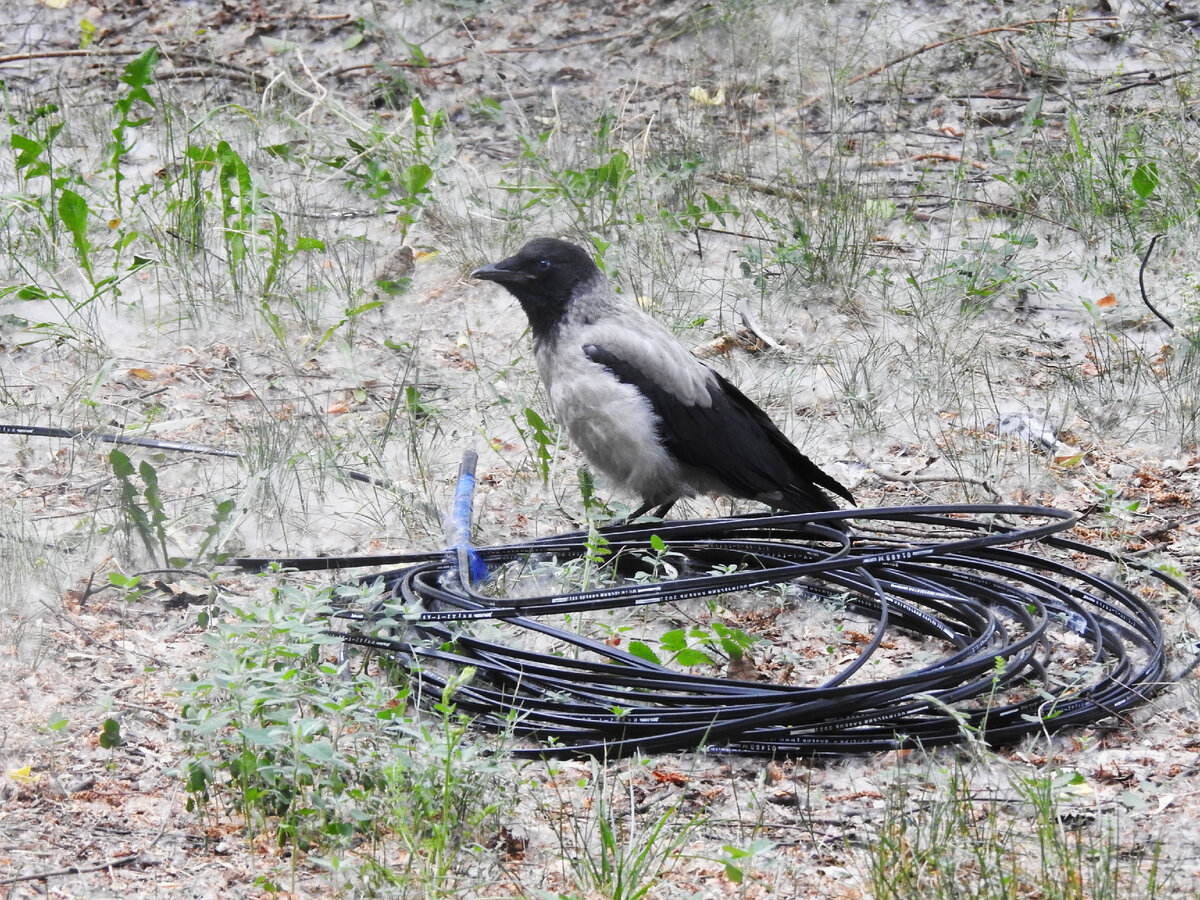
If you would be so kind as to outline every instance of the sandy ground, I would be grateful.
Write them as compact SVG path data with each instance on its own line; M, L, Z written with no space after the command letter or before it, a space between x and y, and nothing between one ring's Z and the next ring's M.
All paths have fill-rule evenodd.
M117 428L161 401L161 437L254 452L294 447L303 460L293 467L194 456L154 456L185 546L198 542L215 498L235 496L242 511L225 549L259 555L436 549L461 450L480 449L479 537L494 543L567 530L578 512L572 451L560 447L548 486L535 475L514 414L537 392L519 314L499 291L469 283L464 273L519 242L520 217L506 234L493 223L519 205L502 187L528 136L546 130L551 151L571 160L600 107L615 109L612 147L719 144L736 161L706 187L768 202L797 186L755 185L784 136L802 131L814 158L844 160L880 208L865 268L894 272L896 308L912 302L904 277L946 262L987 222L946 213L949 192L1000 208L1018 200L998 155L952 173L971 147L998 146L1025 113L1043 49L1028 28L931 49L931 43L995 27L993 7L974 3L950 16L933 4L763 7L756 31L741 26L745 8L626 1L595 11L557 2L516 7L278 3L48 3L13 2L0 67L13 114L51 97L76 115L104 123L131 50L161 42L161 88L192 109L237 109L280 144L404 126L406 104L390 104L384 85L398 77L446 116L455 137L437 195L406 236L417 251L412 287L315 347L364 285L406 269L404 226L331 174L305 180L283 164L269 191L297 235L307 217L330 249L327 263L288 269L290 343L279 349L253 304L196 312L189 303L221 292L165 266L129 284L124 303L96 305L70 322L80 340L27 342L16 320L4 319L4 414L10 422ZM741 330L756 289L738 274L747 241L736 226L662 239L662 232L612 227L630 241L609 258L616 276L680 330L704 313L687 342L735 349L715 361L868 505L1002 499L1093 512L1081 538L1160 558L1191 578L1198 575L1196 425L1135 377L1113 377L1123 353L1163 359L1170 336L1137 300L1138 254L1061 227L1050 210L1029 226L1040 244L997 303L951 329L934 321L926 334L846 287L804 289L794 304L760 303L751 319L784 353L748 353ZM235 821L190 813L180 776L177 683L204 667L209 651L197 616L210 600L203 571L129 600L107 586L108 572L144 570L146 551L111 524L115 501L105 444L2 436L4 568L0 639L0 897L232 897L264 895L263 875L299 897L329 893L329 875L263 840L250 845ZM856 846L873 842L896 783L911 783L914 811L952 763L888 755L818 764L678 755L611 766L619 803L706 816L652 896L867 896L867 878ZM975 785L1003 797L1012 774L1081 773L1086 789L1061 802L1075 814L1115 830L1131 858L1159 841L1171 896L1194 896L1200 876L1195 678L1189 676L1131 719L1005 750L1006 770ZM1187 67L1190 19L1103 6L1070 44L1072 81L1047 94L1045 115L1066 141L1071 104L1104 77L1133 105L1157 102L1143 86ZM587 762L525 768L512 825L522 851L494 848L456 889L467 895L572 891L545 798L602 780ZM746 35L774 32L781 44L800 33L826 34L828 56L807 66L811 81L790 81ZM1179 225L1151 281L1182 323L1196 260ZM435 425L374 444L407 385L436 410ZM718 858L763 836L772 843L746 886L730 882ZM1195 626L1186 607L1163 608L1174 672L1187 659ZM138 178L172 164L163 137L130 151ZM0 314L51 322L61 308L5 297ZM841 66L862 76L847 97L832 96L820 73ZM567 232L580 223L561 205L527 226ZM399 491L376 491L338 477L348 467L395 482ZM262 593L261 582L223 570L226 597ZM1045 433L1064 462L1086 448L1078 466L1046 464ZM89 54L78 54L81 18L97 26ZM121 746L101 746L104 720L120 722ZM870 148L827 146L840 127ZM727 507L697 500L683 513L706 516ZM1156 40L1112 40L1125 27ZM1179 141L1196 141L1196 124L1183 121ZM1030 3L1024 22L1055 14ZM5 171L6 199L21 188Z

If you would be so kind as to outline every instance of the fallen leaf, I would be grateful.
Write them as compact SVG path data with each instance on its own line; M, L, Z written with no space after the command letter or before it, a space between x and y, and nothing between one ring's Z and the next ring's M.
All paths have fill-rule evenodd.
M8 769L6 773L7 777L14 782L20 784L32 784L37 780L37 776L33 775L30 763L24 766L19 768Z
M718 88L715 93L711 94L703 87L697 86L688 91L690 98L700 105L714 107L723 105L725 98L724 93L722 88Z
M1102 309L1113 308L1119 304L1114 294L1110 293L1096 301L1097 307Z
M667 783L681 786L687 784L688 780L687 776L678 772L655 769L652 773L655 780L661 783Z
M1082 452L1063 455L1056 455L1053 461L1057 464L1068 468L1077 465L1086 455Z
M142 368L131 368L128 374L133 377L146 381L152 380L156 377L153 373L146 369Z

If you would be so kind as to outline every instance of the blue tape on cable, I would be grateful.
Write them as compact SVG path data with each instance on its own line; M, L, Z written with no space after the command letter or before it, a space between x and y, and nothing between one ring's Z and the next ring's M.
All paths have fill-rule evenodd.
M464 456L457 482L447 530L447 546L452 552L465 551L468 560L469 574L472 581L477 581L486 577L488 573L487 565L471 545L470 539L473 498L476 482L474 469L477 457L473 451L468 451Z

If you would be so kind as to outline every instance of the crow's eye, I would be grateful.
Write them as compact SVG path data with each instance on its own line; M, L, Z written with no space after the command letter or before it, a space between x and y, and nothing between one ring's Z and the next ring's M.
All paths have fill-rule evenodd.
M551 262L547 259L540 259L537 264L540 270L548 270L551 266Z

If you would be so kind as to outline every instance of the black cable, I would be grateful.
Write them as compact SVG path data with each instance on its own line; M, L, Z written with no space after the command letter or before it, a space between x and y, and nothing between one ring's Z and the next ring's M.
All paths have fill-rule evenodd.
M1163 314L1148 300L1144 285L1144 273L1157 240L1165 235L1156 233L1152 238L1142 258L1138 273L1140 294L1144 304L1148 307L1153 314L1171 329L1174 330L1173 322Z
M615 585L532 597L489 595L473 574L459 542L451 554L412 554L407 566L356 579L355 588L377 585L386 599L337 609L345 643L375 650L407 680L416 696L436 703L448 682L470 666L476 675L455 691L453 702L483 725L536 742L516 749L517 756L619 755L698 748L722 754L839 754L957 743L973 735L992 743L1009 743L1026 735L1099 722L1142 704L1169 683L1161 620L1141 593L1071 564L1070 557L1119 564L1158 583L1160 599L1173 593L1191 603L1189 589L1164 572L1060 536L1076 522L1076 514L1034 506L951 505L873 509L807 515L753 516L601 529ZM874 632L851 662L819 686L750 682L680 671L546 622L544 616L671 602L683 605L701 598L783 585L802 602L838 603L873 622ZM583 532L470 551L493 574L514 561L545 560L558 567L596 552L595 538ZM928 637L945 647L939 658L913 669L866 681L890 636ZM658 541L666 544L676 577L649 580ZM850 535L822 523L839 516L855 521ZM355 565L371 565L381 558L356 557ZM284 567L314 560L280 560Z
M1114 564L1152 579L1190 605L1195 598L1184 584L1146 564L1060 536L1077 522L1075 514L1043 507L975 505L904 507L626 525L601 530L613 586L531 597L492 595L475 586L511 562L541 558L560 564L596 554L595 536L583 532L483 549L468 545L475 456L468 454L459 473L449 552L296 559L245 558L234 562L249 570L275 565L295 571L403 564L349 583L356 589L378 584L386 599L356 606L342 599L333 615L349 627L338 633L346 644L376 651L412 685L418 701L435 701L469 667L476 675L456 688L453 702L483 725L537 742L514 751L520 756L616 755L697 748L725 754L839 754L957 743L973 736L994 743L1012 742L1028 734L1099 722L1135 708L1200 664L1200 651L1169 676L1162 627L1155 610L1137 592L1065 561L1072 557ZM684 672L541 621L539 617L671 602L679 605L726 593L754 591L783 585L808 602L836 602L874 622L874 632L852 661L818 687L745 681ZM934 638L948 648L942 657L922 667L866 682L862 677L892 634ZM0 424L0 433L88 439L167 450L237 457L234 451L112 433ZM665 543L678 576L662 579L655 561ZM566 647L574 656L521 646L533 636ZM1062 652L1067 634L1078 644L1074 658ZM849 533L829 524L836 519L856 523ZM484 637L483 625L506 639Z
M19 425L0 423L0 434L75 439L87 439L120 445L126 445L178 452L213 455L234 458L240 455L234 451L207 446L97 430L69 429L49 426Z
M69 429L61 427L0 423L0 435L17 435L22 436L92 440L117 445L133 446L157 450L216 456L241 460L242 455L236 451L210 446L160 439L117 432L108 432L97 429ZM391 484L361 472L338 466L339 470L352 480L387 489L394 489Z

